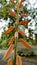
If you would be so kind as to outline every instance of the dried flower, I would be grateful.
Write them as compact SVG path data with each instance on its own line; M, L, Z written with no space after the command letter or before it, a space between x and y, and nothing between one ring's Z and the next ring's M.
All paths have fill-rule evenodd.
M16 31L14 35L15 38L18 38L18 32Z

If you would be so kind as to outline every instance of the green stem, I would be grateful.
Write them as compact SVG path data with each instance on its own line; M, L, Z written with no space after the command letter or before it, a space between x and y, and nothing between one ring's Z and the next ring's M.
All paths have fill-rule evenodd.
M16 0L17 4L19 0Z
M14 51L14 58L13 65L16 65L16 61L17 53L17 48L18 38L15 39L15 43L14 48L15 46ZM19 17L18 13L19 15L18 7L17 5L17 16L15 24L15 31L18 31L18 27ZM18 4L18 0L16 0L17 2Z
M15 41L15 45L14 56L14 64L12 65L16 65L16 61L17 53L17 37Z

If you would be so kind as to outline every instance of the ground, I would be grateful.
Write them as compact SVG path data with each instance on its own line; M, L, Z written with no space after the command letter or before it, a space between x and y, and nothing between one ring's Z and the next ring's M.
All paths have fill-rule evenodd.
M33 56L29 57L22 57L22 61L23 65L37 65L37 56ZM7 50L1 50L0 53L0 65L6 65L7 63L7 61L3 62L2 59L3 56L6 51ZM11 56L12 58L12 55Z

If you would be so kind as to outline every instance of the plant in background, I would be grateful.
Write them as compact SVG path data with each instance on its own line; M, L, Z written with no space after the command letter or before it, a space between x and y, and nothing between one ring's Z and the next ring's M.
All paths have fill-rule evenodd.
M10 58L8 61L7 65L22 65L21 57L19 56L17 52L18 52L17 47L18 41L22 43L22 44L28 48L31 48L31 44L30 46L26 41L21 38L19 38L19 34L23 36L25 36L25 34L21 29L20 31L18 27L20 26L18 25L23 25L27 24L32 20L19 21L20 16L21 17L25 17L29 15L27 14L23 14L25 13L20 14L20 13L23 9L22 6L22 2L26 1L25 0L21 0L19 3L19 0L16 0L16 3L14 0L10 0L10 3L14 5L16 9L16 13L15 11L12 11L12 9L8 7L9 15L16 18L16 22L12 25L14 26L9 26L11 27L7 29L9 30L7 30L3 33L6 34L6 35L12 32L14 31L12 30L15 30L14 35L14 37L13 35L11 39L10 37L9 44L8 43L9 47L7 51L2 59L4 61L6 61L9 57L13 49L14 51L14 58ZM13 43L14 43L14 44L13 45Z

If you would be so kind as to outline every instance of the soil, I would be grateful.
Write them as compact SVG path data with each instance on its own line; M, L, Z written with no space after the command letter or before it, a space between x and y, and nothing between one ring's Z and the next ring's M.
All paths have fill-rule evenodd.
M26 57L25 56L21 57L22 59L22 65L37 65L37 56L28 56ZM7 61L4 62L1 60L3 56L6 51L5 49L5 51L1 51L0 54L0 65L7 65ZM12 58L12 55L11 56Z
M37 56L32 56L28 57L21 57L22 59L22 65L37 65ZM3 55L1 53L0 64L1 65L7 65L7 61L3 62L1 59ZM11 55L11 57L12 57L12 56Z
M31 56L29 57L22 57L23 65L37 65L37 56Z

